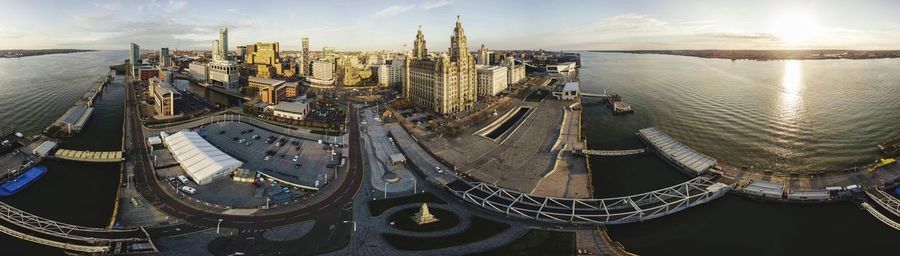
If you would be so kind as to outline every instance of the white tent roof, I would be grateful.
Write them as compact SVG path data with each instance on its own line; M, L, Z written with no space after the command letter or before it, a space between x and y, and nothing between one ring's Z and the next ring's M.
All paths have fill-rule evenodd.
M211 144L195 132L184 132L182 131L164 138L164 142L171 152L174 157L181 165L187 174L193 178L196 182L200 183L209 178L217 175L217 173L235 168L243 163L226 154Z

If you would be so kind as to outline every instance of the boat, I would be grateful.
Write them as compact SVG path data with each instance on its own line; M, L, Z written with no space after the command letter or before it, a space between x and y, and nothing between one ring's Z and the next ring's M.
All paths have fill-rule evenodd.
M44 166L36 166L31 168L27 171L7 181L0 186L0 196L10 196L20 191L42 177L47 172L47 168Z

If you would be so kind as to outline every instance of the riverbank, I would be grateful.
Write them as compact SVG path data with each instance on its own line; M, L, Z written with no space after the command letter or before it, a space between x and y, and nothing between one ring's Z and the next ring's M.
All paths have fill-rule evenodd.
M40 50L0 50L0 58L17 58L35 56L54 54L61 54L81 52L91 52L97 50L75 49L42 49Z
M720 59L741 60L767 61L778 60L818 60L841 59L869 59L900 58L900 50L832 50L827 50L645 50L623 51L590 51L594 52L620 53L641 54L656 54L686 56L704 58Z

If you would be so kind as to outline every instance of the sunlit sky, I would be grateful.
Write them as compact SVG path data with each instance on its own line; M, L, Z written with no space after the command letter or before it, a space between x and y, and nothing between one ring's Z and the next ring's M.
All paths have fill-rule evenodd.
M342 50L408 50L415 35L417 26L421 24L430 50L446 50L456 15L460 15L472 50L483 44L493 49L627 50L640 49L807 49L811 48L872 49L900 49L900 1L848 1L775 1L761 0L739 1L531 1L408 0L386 1L232 1L116 0L94 1L0 0L0 49L78 48L89 49L127 49L128 42L134 42L146 49L165 47L181 49L206 49L217 36L218 26L229 26L231 47L261 41L279 41L285 50L297 50L302 36L308 36L314 49L329 46Z

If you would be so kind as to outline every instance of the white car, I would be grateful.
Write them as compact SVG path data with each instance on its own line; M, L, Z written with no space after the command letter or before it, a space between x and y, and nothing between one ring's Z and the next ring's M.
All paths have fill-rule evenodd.
M299 156L297 155L296 154L293 158L293 162L297 162L299 160Z
M267 161L270 159L270 155L269 157L268 155L264 157L264 160Z
M436 166L435 168L434 166L435 171L439 173L443 173L443 171L440 167Z
M187 178L183 175L178 175L177 178L181 183L186 184L189 182L188 178Z
M195 188L188 186L183 186L179 189L183 192L191 195L196 194L197 190Z

